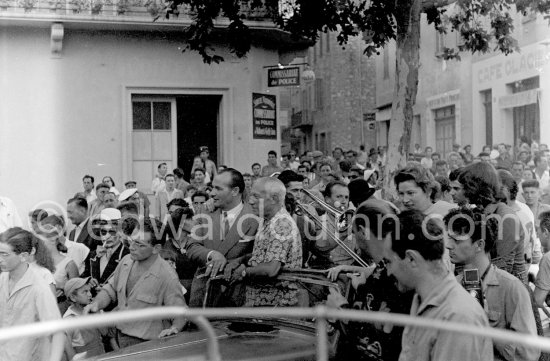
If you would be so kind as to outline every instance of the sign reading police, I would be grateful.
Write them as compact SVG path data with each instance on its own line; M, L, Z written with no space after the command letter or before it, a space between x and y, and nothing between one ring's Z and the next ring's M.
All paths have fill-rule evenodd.
M300 85L300 71L299 67L289 67L281 69L268 69L268 87L291 86L295 86Z
M253 139L269 139L276 140L277 138L276 96L272 95L256 93L252 93L253 107Z

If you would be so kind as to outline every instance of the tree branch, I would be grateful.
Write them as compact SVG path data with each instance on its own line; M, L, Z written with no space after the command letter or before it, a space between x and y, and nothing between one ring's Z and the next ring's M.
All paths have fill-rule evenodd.
M458 0L423 0L422 3L422 10L423 12L427 10L427 9L434 8L434 7L439 8L444 7L456 2Z

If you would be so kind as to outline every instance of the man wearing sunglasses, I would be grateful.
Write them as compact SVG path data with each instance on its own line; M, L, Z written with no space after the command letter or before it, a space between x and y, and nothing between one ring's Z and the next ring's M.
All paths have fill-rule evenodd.
M123 244L121 235L118 231L118 226L121 219L121 212L113 208L105 208L93 222L94 228L94 237L98 243L97 249L91 253L82 277L91 277L89 284L94 288L99 287L106 283L118 265L121 259L129 253L129 249Z

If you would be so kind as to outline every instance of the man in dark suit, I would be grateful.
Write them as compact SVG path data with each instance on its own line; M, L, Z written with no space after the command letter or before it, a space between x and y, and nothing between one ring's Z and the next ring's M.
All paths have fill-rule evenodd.
M81 277L91 277L90 284L94 288L102 285L106 283L118 265L121 259L129 253L129 249L122 243L121 235L117 232L117 228L118 223L121 219L121 212L113 208L108 208L101 211L98 218L93 221L94 227L97 223L101 239L102 245L97 247L96 251L91 252L89 259L86 263L84 272Z
M207 279L223 273L230 275L232 271L240 265L243 258L250 255L253 249L254 237L258 228L258 218L254 216L249 205L244 205L242 197L245 186L242 174L234 169L228 168L214 178L211 196L215 208L213 212L200 214L195 221L196 223L192 235L192 240L187 247L187 253L190 259L197 263L199 267L193 279L191 290L190 307L201 307L206 289ZM212 303L217 306L240 306L244 304L245 288L243 284L237 283L217 294L217 301Z
M90 234L91 228L89 225L89 218L87 217L88 211L88 204L85 198L76 197L69 200L67 207L67 213L68 217L75 226L75 227L69 234L69 240L86 245L91 251L96 251L97 243L94 239L93 234Z

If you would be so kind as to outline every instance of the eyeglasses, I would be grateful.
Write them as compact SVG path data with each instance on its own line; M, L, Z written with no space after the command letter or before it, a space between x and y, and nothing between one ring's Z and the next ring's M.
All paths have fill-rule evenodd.
M360 177L357 175L351 175L347 177L350 179L356 179Z
M100 229L99 232L101 236L105 236L109 235L113 236L117 234L117 231L114 229Z

